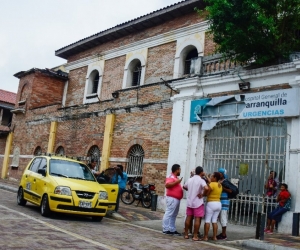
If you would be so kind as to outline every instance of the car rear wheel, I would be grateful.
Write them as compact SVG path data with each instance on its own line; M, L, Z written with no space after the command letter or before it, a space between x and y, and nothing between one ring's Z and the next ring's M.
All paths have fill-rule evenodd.
M41 214L42 216L46 217L50 216L51 212L49 205L48 196L47 194L43 194L45 195L43 196L40 208Z
M24 188L20 187L17 194L17 201L18 205L23 206L25 206L27 201L24 199L24 194L23 189Z
M93 216L92 219L93 220L91 221L98 222L102 221L103 217L101 216Z

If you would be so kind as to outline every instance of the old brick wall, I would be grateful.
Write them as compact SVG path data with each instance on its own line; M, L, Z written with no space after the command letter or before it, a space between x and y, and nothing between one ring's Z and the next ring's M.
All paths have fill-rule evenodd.
M48 76L43 74L39 72L35 72L35 77L33 81L30 100L30 103L28 107L29 109L46 106L52 104L50 105L57 104L61 104L62 102L63 93L65 81L58 78Z
M4 136L1 136L0 139L0 155L4 155L5 151L6 143L6 138L8 137Z
M126 59L125 55L121 57L115 58L114 59L106 60L105 63L103 78L101 93L100 100L105 100L110 99L112 98L111 93L122 88L122 84L124 72L124 68Z
M204 50L204 56L207 56L215 54L216 46L216 45L213 41L213 35L211 33L207 32L205 33Z
M144 178L143 182L155 182L158 186L162 185L159 192L164 193L163 183L166 174L160 169L165 169L168 155L169 141L171 124L172 104L170 100L171 94L171 90L162 83L158 83L130 89L121 90L118 98L103 102L96 103L88 105L80 105L76 107L68 107L64 108L60 105L51 105L31 110L27 110L25 114L16 114L13 121L15 128L15 133L12 151L13 153L14 147L19 147L21 155L32 155L36 147L40 146L43 152L47 151L51 121L55 120L58 121L57 132L54 150L63 145L66 155L71 156L87 156L89 149L96 144L102 153L103 140L107 111L115 113L116 117L112 143L111 157L116 158L127 158L130 148L135 140L139 141L145 152L145 159L149 160L154 159L163 162L159 164L144 163ZM24 169L30 160L30 156L25 159L20 159L20 167L16 170L10 170L10 176L18 179L21 175ZM122 164L126 167L126 163L120 162Z
M66 101L66 106L71 106L81 104L83 103L84 93L86 81L87 67L84 67L70 71L69 75L68 86Z
M15 107L18 108L28 108L28 104L30 99L31 99L31 94L32 86L34 78L34 74L30 74L25 76L20 79L19 84L18 90L17 94ZM20 101L27 101L24 103L19 104Z
M176 51L176 42L172 42L170 43L169 43L154 47L148 49L148 58L145 77L145 84L156 82L160 82L162 77L165 80L170 78L173 76L174 62L175 55Z
M172 30L181 28L189 26L200 22L205 20L205 17L200 17L196 12L185 15L176 17L172 20L166 22L156 27L146 28L144 30L131 35L110 41L108 43L102 44L91 49L82 52L72 56L68 58L68 62L72 62L81 59L94 55L99 54L99 55L103 54L103 51L106 51L136 42L145 39L158 35L168 32Z

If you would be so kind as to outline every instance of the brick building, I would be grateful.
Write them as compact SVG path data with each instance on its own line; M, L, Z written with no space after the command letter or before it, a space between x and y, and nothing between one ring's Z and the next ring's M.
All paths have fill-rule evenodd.
M14 109L16 100L16 93L14 93L0 89L0 155L4 155L7 137L9 133L11 128L12 116L11 110Z
M98 160L98 168L102 170L116 164L123 164L129 176L141 176L143 183L155 182L159 196L164 194L164 180L167 172L173 105L171 98L177 93L169 84L171 79L180 79L198 73L202 55L213 53L211 43L206 36L207 24L195 11L194 7L203 8L202 0L186 0L117 26L81 40L56 51L56 55L67 60L64 71L56 69L39 69L35 68L14 74L20 80L13 120L14 134L11 151L11 161L2 173L18 180L26 164L33 155L46 152L60 153L69 156L80 157L87 162L92 158ZM178 162L175 157L172 164Z
M183 180L188 180L191 170L201 164L208 173L216 172L219 167L225 167L232 182L239 186L240 194L231 204L229 217L235 224L256 225L257 214L263 212L263 207L273 205L266 204L264 184L270 170L277 171L279 181L288 183L293 199L291 212L285 213L279 231L290 232L293 212L300 211L299 170L300 141L299 137L300 53L291 54L291 60L287 63L254 69L242 67L213 54L215 45L207 34L208 24L193 8L204 8L203 2L198 0L186 0L106 30L57 50L56 55L67 60L63 68L47 69L33 69L15 74L20 80L12 126L13 139L10 152L10 162L2 166L2 178L9 176L18 179L26 164L33 155L43 152L53 152L81 158L87 162L92 158L97 159L100 171L115 164L123 164L129 176L142 176L142 183L155 182L159 196L158 207L164 209L164 180L174 162L181 164ZM185 208L183 199L181 207L182 214Z

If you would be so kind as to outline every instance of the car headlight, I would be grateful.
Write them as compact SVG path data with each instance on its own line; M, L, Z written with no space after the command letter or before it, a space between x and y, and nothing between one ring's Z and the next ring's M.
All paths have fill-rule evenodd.
M54 192L55 194L64 195L71 196L71 189L68 187L63 186L59 186L55 188Z
M108 195L106 191L100 191L99 194L99 199L104 200L108 200Z

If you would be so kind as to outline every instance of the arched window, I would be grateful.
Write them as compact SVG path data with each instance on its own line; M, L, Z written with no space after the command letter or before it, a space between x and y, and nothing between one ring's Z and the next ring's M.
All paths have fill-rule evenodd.
M89 159L89 162L91 162L91 160L95 160L97 164L96 165L96 170L99 170L100 162L100 151L98 147L98 146L95 145L91 147L88 152L88 155L87 155Z
M137 58L136 58L127 63L125 66L123 84L123 88L134 86L144 85L143 84L145 73L145 71L144 62Z
M188 53L185 59L184 68L184 74L194 74L196 73L198 64L197 65L198 58L198 54L197 49L194 48ZM200 65L199 66L200 68Z
M141 177L143 173L143 167L144 151L142 147L140 145L136 144L132 146L129 152L129 157L128 162L127 171L126 171L129 177L138 176L140 176Z
M65 155L65 151L63 147L61 146L60 146L56 149L55 154L60 155Z
M99 72L97 71L95 76L94 77L92 87L92 94L97 94L99 83Z
M174 65L174 70L173 77L176 78L182 77L188 75L201 75L202 71L203 46L202 41L193 36L189 36L191 37L185 37L178 39L177 44L178 42L178 46L176 49Z
M132 81L131 85L133 86L137 86L140 85L141 77L141 72L142 70L141 63L138 59L133 66L132 73Z
M26 83L25 83L22 88L20 98L18 103L19 105L19 107L24 106L26 102L28 96L29 88L28 84Z
M34 151L34 154L35 156L42 155L42 150L40 146L37 146Z
M97 70L93 70L90 75L88 81L87 94L87 98L92 97L93 97L98 94L99 81L100 75L99 77L99 72Z

